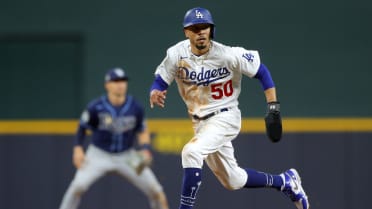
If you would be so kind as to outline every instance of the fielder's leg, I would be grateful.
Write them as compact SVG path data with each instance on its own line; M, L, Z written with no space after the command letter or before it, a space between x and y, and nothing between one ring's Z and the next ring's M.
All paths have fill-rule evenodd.
M60 209L77 209L80 203L82 195L87 191L91 184L97 180L97 179L103 175L103 173L101 173L95 172L98 170L87 168L89 169L81 168L77 171L77 172L73 180L69 186L64 196L60 206Z
M168 209L168 203L165 195L161 186L156 177L152 171L149 167L145 167L142 172L138 175L135 169L131 166L129 162L137 160L138 156L133 149L126 152L113 158L116 165L117 170L120 175L126 179L146 195L147 199L148 198L151 209Z
M77 170L74 178L68 188L61 202L60 209L77 209L80 203L82 195L87 191L91 184L99 178L104 175L109 168L110 164L109 162L105 161L106 156L102 156L102 151L99 151L97 147L89 146L86 156L85 161L81 168Z

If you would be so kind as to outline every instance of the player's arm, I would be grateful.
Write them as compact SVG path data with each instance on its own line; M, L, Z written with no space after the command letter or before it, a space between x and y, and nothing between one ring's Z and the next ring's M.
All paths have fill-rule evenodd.
M138 175L140 175L145 167L149 166L152 162L153 158L152 156L150 140L151 140L149 130L148 132L147 128L144 128L142 131L137 134L138 144L139 148L138 153L141 160L138 165L135 166L135 169Z
M163 108L165 105L165 101L166 97L167 89L169 85L164 81L160 75L156 75L156 76L155 80L154 80L150 90L150 105L152 109L154 106L154 104L159 106Z
M178 60L179 62L179 57L178 52L176 47L172 47L168 49L165 57L160 64L156 69L155 74L155 78L150 89L150 105L152 109L155 105L164 108L167 91L168 88L174 79L176 75L176 70L178 69L177 64Z
M266 89L264 92L267 103L273 102L277 102L276 89L275 87L271 87L271 88Z
M266 132L269 138L274 142L280 141L282 134L282 123L280 113L280 104L277 98L275 86L272 78L270 73L268 69L265 65L261 63L257 73L254 77L258 79L260 82L264 91L267 103L267 112L265 118Z
M80 125L79 125L77 133L75 139L75 143L73 149L73 163L76 168L79 169L82 165L84 161L85 157L85 153L83 147L83 143L86 133L86 129Z
M142 151L147 155L151 155L151 140L149 131L145 128L145 129L137 134L138 141L138 145L141 152Z
M81 168L82 165L85 159L85 154L83 146L85 138L86 138L87 129L88 125L91 120L91 118L89 110L84 110L80 118L80 120L78 128L75 137L73 151L73 162L74 166L78 169Z

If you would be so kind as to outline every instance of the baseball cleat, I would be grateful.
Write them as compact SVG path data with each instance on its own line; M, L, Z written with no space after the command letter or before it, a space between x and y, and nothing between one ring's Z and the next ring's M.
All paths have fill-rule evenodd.
M284 184L281 189L282 192L292 200L297 208L298 209L309 209L309 203L308 198L301 184L301 179L298 173L294 168L288 170L281 174L279 175L282 177Z

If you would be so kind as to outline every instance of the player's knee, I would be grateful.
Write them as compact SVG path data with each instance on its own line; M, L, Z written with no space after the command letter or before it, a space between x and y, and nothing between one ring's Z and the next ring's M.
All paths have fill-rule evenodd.
M157 192L151 195L150 196L151 199L157 201L161 201L165 196L165 195L162 191L158 191L160 192Z
M167 209L168 207L168 205L166 197L164 192L162 191L158 191L158 192L146 194L148 198L151 208L158 209Z
M237 182L236 180L230 179L226 182L222 183L225 188L229 190L237 190L242 188L242 185Z
M88 189L88 187L85 183L81 182L73 182L71 185L73 192L75 196L80 196L85 193Z
M220 177L219 180L224 187L229 190L236 190L240 189L244 186L246 179L243 175L234 174L230 173L230 175L223 178L224 177Z
M203 162L203 159L202 154L200 150L195 144L189 143L185 145L182 151L182 163L184 167L201 167Z

